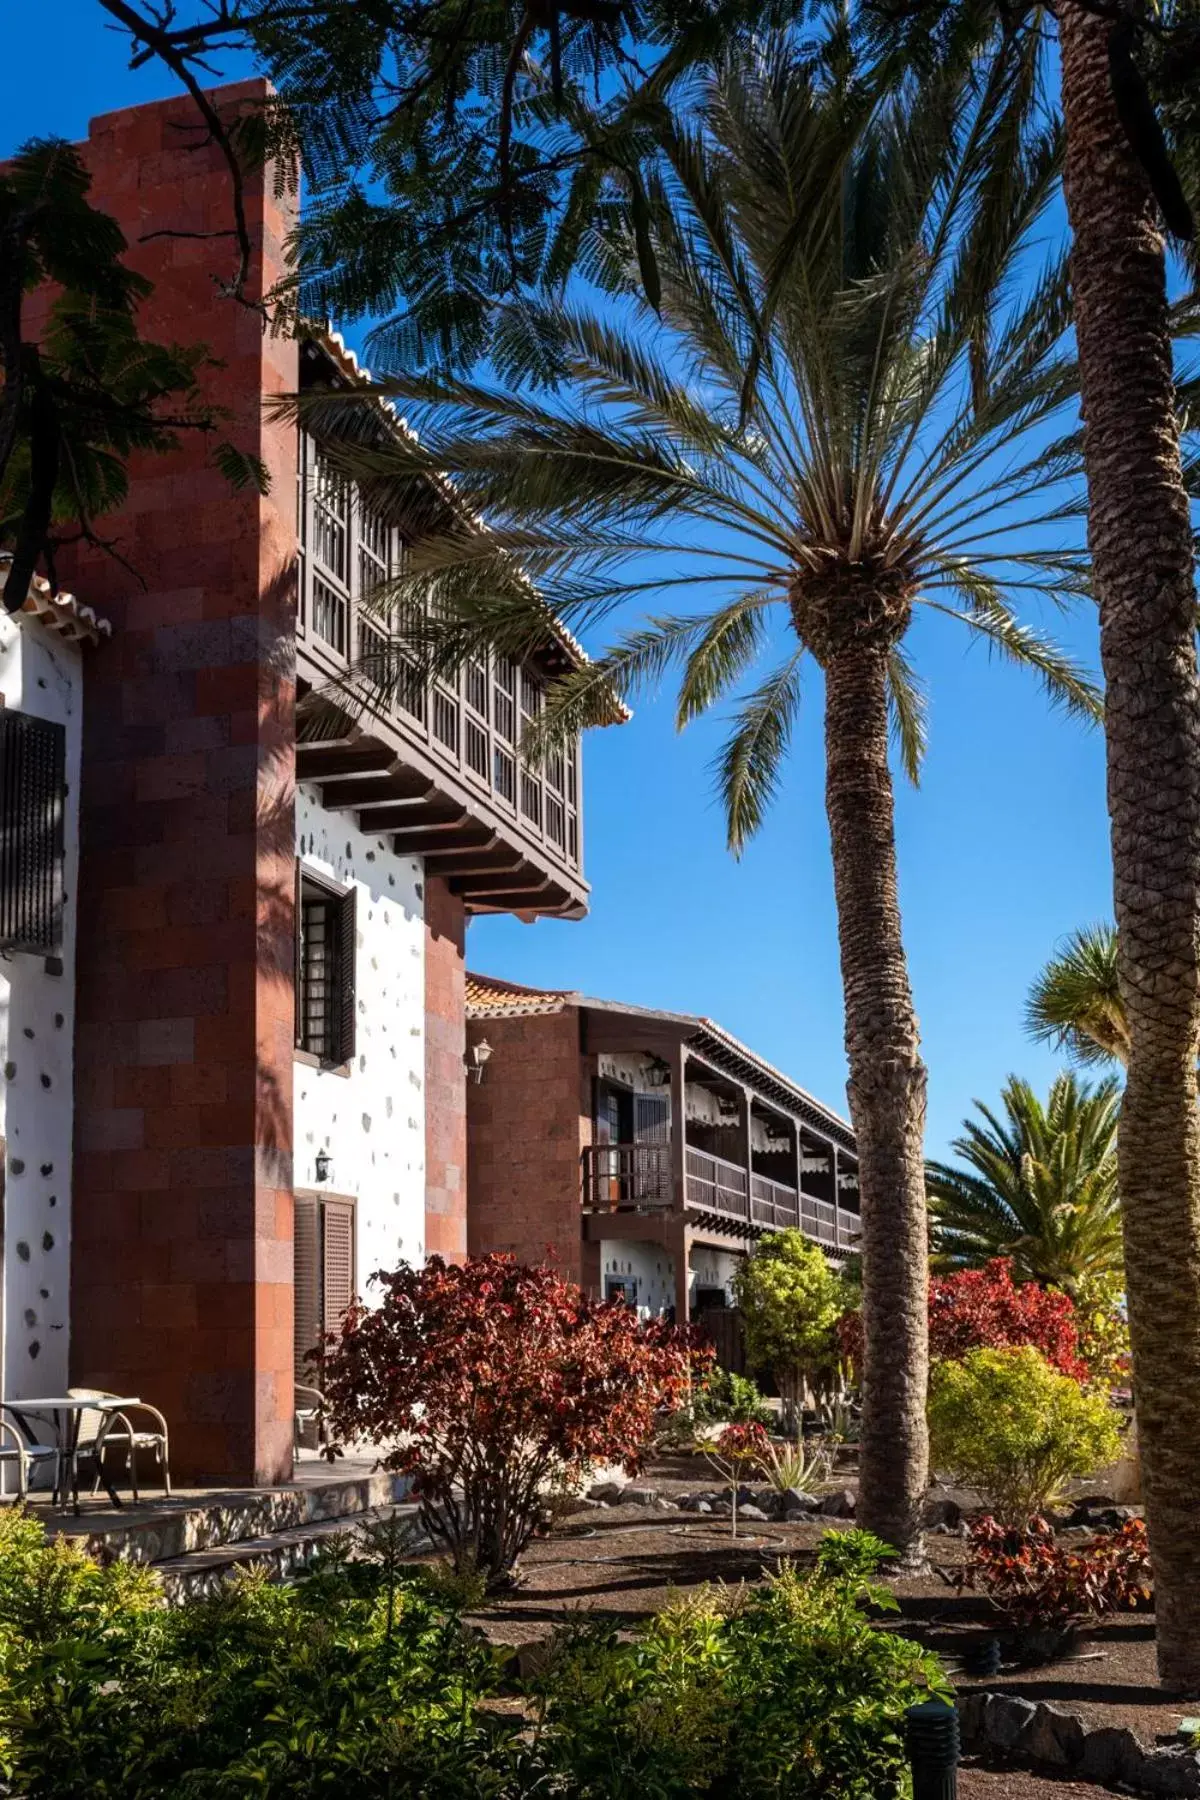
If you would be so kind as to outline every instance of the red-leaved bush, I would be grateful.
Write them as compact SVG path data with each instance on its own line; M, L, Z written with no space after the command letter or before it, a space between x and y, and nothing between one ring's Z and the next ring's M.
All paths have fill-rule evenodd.
M1036 1348L1059 1371L1081 1382L1088 1378L1088 1367L1080 1356L1074 1304L1066 1294L1041 1288L1037 1283L1013 1283L1010 1261L997 1257L980 1270L963 1271L930 1281L929 1298L930 1357L933 1362L958 1360L974 1349ZM862 1328L860 1313L849 1313L838 1323L842 1354L856 1366L861 1366Z
M1127 1521L1117 1529L1068 1548L1059 1543L1045 1518L1033 1517L1025 1530L1012 1530L988 1515L971 1527L971 1558L956 1578L958 1587L982 1591L1014 1626L1052 1629L1146 1604L1152 1594L1150 1561L1145 1524L1140 1518Z
M620 1462L634 1474L660 1408L677 1404L712 1355L685 1330L640 1320L623 1302L596 1302L548 1267L524 1267L508 1256L489 1255L451 1266L439 1258L374 1276L382 1303L354 1306L324 1349L323 1384L334 1436L385 1445L384 1466L411 1475L422 1522L433 1542L447 1549L457 1570L478 1569L491 1588L504 1583L536 1528L546 1486L576 1481L595 1462Z

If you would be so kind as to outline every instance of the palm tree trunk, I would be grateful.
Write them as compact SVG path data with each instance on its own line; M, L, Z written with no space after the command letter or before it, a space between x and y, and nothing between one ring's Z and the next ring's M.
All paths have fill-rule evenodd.
M911 1558L920 1556L922 1508L928 1481L928 1441L925 1412L928 1365L928 1248L922 1147L927 1084L900 927L886 689L886 644L858 640L837 651L826 663L826 808L831 834L846 1022L850 1109L858 1146L863 1238L864 1399L861 1441L858 1522Z
M1200 1038L1200 731L1191 537L1174 403L1163 246L1147 184L1125 138L1112 99L1107 50L1110 23L1065 0L1059 9L1064 114L1067 134L1066 195L1073 237L1072 276L1083 402L1089 529L1107 696L1107 767L1118 941L1118 975L1129 1026L1128 1078L1120 1126L1119 1162L1139 1439L1155 1582L1159 1675L1171 1687L1200 1692L1200 1130L1196 1102L1196 1061Z

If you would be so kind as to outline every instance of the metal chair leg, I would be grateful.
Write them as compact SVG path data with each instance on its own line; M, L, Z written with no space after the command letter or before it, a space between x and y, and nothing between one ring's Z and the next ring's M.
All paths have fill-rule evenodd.
M129 1469L132 1497L135 1505L139 1504L139 1493L136 1464L136 1449L131 1436L129 1448Z

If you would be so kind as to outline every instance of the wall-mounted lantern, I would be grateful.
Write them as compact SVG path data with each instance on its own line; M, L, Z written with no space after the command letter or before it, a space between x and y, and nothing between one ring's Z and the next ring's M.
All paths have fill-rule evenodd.
M487 1064L493 1053L493 1049L484 1038L470 1047L464 1060L471 1080L478 1084L482 1082Z
M331 1157L328 1149L322 1148L316 1155L314 1162L315 1179L319 1183L325 1183L331 1179L333 1170Z

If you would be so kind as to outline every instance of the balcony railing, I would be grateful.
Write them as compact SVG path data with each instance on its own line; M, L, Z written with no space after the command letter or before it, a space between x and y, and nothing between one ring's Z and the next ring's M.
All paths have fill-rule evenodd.
M694 1209L723 1216L770 1231L799 1226L810 1239L830 1249L850 1250L857 1246L861 1230L859 1218L789 1186L699 1150L689 1145L685 1149L686 1205ZM671 1208L674 1199L671 1145L622 1143L587 1145L582 1154L582 1201L585 1212L603 1212L648 1208Z
M745 1221L749 1221L750 1213L747 1170L689 1146L686 1151L687 1201L689 1205Z
M795 1189L766 1177L754 1174L751 1181L752 1218L754 1223L778 1230L798 1225L798 1197Z
M609 1144L587 1146L583 1153L583 1203L586 1210L603 1212L642 1207L669 1207L672 1203L671 1146L655 1144Z
M367 601L401 566L404 552L400 531L371 510L352 484L335 474L310 435L302 432L298 492L300 563L298 636L319 677L335 681L352 675L359 703L419 745L427 756L480 796L519 833L572 872L581 870L580 744L550 753L538 767L527 764L519 754L522 735L542 709L543 678L535 668L488 651L471 660L458 674L427 683L402 642Z

